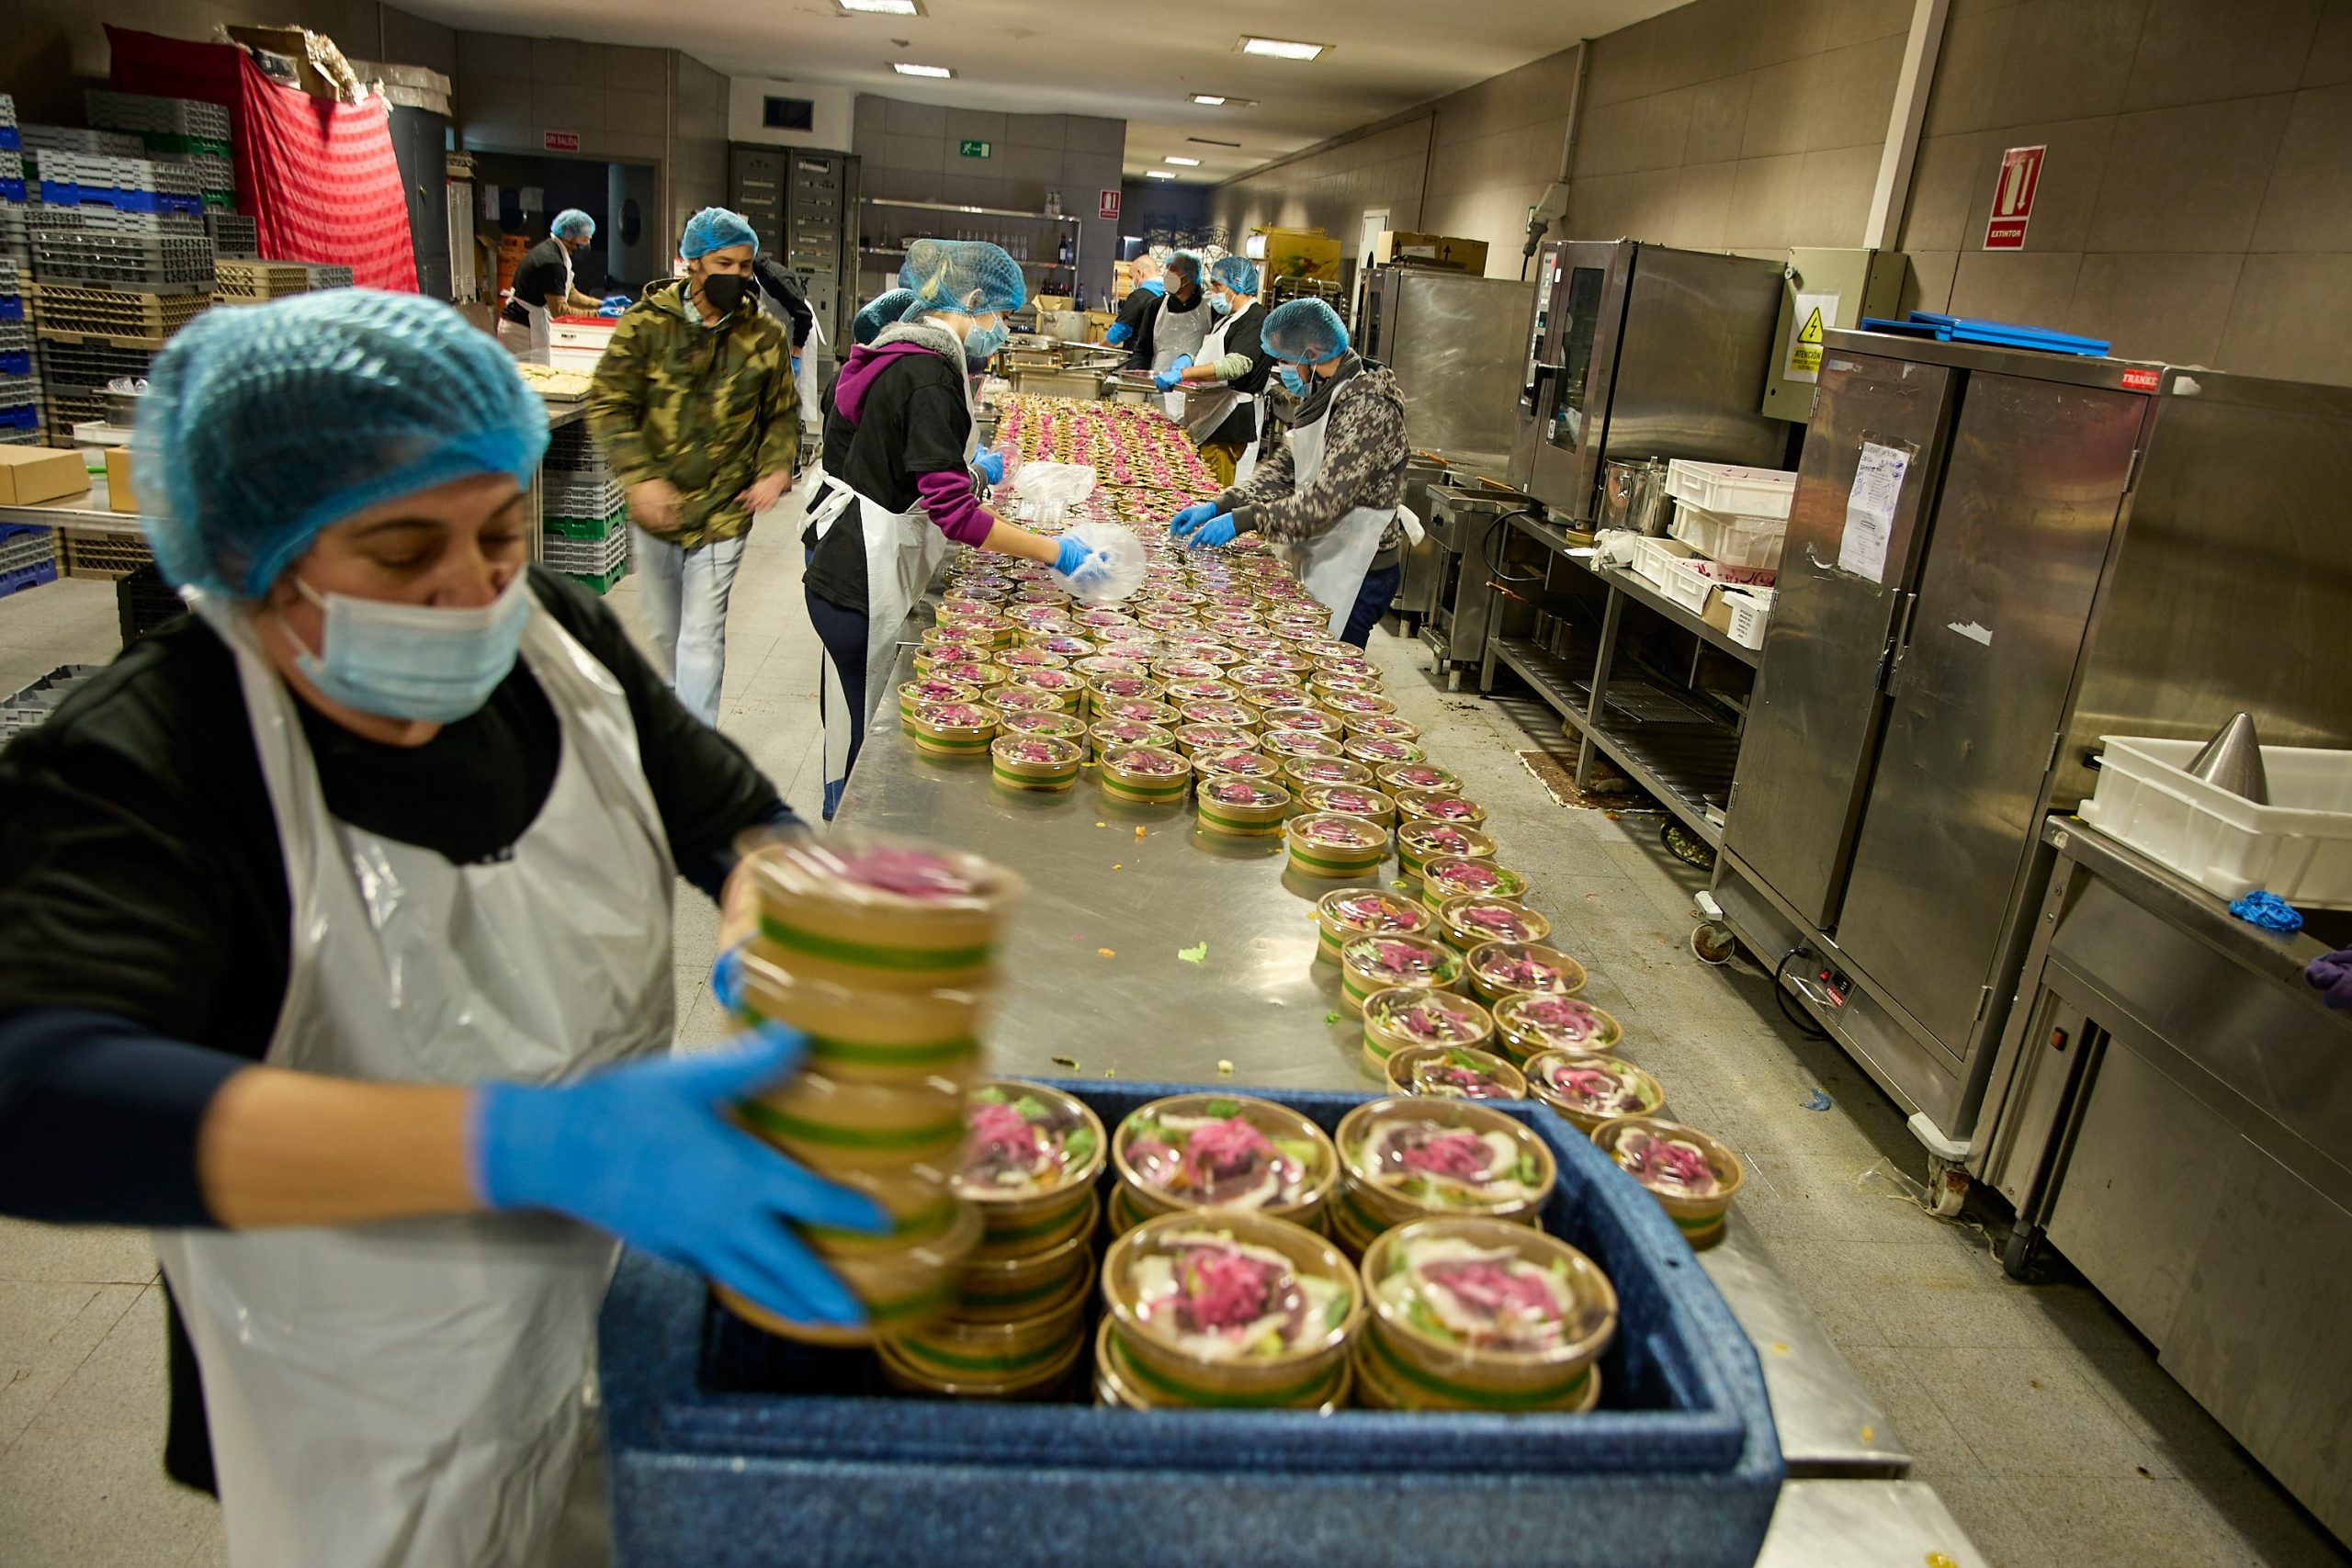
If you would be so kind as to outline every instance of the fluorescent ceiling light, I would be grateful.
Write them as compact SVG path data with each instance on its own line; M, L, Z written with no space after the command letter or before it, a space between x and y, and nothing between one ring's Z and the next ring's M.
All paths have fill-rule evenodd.
M1246 35L1239 45L1242 53L1295 61L1313 61L1331 47L1326 44L1286 40Z
M1163 160L1167 164L1190 167L1199 166L1202 161L1198 158L1180 155L1168 155Z
M920 16L923 14L916 0L835 0L842 12L855 14L877 14L899 16Z
M1147 177L1151 179L1172 180L1178 176L1171 171L1155 168L1147 171Z
M913 77L944 79L952 78L955 73L952 69L939 66L899 62L893 64L894 71L900 74Z
M1222 107L1228 101L1225 96L1206 94L1193 94L1191 101L1197 105L1211 107Z

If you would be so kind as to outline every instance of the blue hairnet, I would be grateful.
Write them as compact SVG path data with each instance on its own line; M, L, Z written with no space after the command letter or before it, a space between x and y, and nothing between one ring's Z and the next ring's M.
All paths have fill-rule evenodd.
M592 239L596 231L596 224L592 217L581 209L568 209L559 214L551 222L549 231L552 236L570 238Z
M1195 283L1199 282L1204 272L1199 256L1193 253L1179 250L1168 256L1163 265L1163 276L1169 274L1180 274L1186 279Z
M920 240L911 244L899 280L916 296L901 318L910 321L939 310L976 315L1019 310L1026 301L1025 281L1020 265L1001 248L988 242Z
M419 296L346 288L302 295L267 304L206 311L178 332L153 361L135 432L145 501L160 500L144 525L162 570L171 581L253 599L265 592L323 528L372 505L458 479L503 472L526 483L548 442L545 410L503 348L447 305Z
M1348 330L1329 305L1317 299L1300 299L1277 306L1266 318L1261 335L1262 347L1276 359L1310 365L1325 363L1340 356L1349 346Z
M1254 297L1260 288L1260 276L1257 267L1244 256L1227 255L1213 265L1210 270L1212 279L1234 293Z
M714 251L741 245L751 246L756 255L758 245L757 235L746 219L725 208L712 207L698 210L686 223L678 254L689 262Z
M853 339L857 344L871 344L885 327L900 320L914 300L913 290L906 288L896 288L877 297L855 313L853 322Z

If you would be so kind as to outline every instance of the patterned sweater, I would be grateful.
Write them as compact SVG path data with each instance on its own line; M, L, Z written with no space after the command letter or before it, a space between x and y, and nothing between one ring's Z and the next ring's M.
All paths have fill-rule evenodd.
M1314 388L1300 412L1308 420L1324 408L1325 446L1322 471L1311 484L1298 486L1290 443L1260 461L1250 480L1217 498L1220 512L1233 512L1239 532L1259 532L1274 544L1295 544L1319 537L1356 507L1395 508L1403 502L1408 450L1404 397L1392 371L1351 355L1338 376ZM1392 521L1385 531L1373 570L1396 563L1402 544L1402 526Z

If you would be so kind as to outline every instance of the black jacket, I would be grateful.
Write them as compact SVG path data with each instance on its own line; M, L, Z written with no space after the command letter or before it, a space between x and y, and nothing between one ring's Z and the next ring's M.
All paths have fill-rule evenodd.
M762 256L754 263L753 273L761 290L780 308L788 321L790 344L794 353L797 354L808 340L814 321L813 310L808 303L800 280L772 256Z
M897 355L866 387L855 423L843 417L835 406L841 378L824 392L823 448L828 477L898 513L912 508L922 499L916 481L925 474L965 472L965 447L972 427L966 388L945 361L933 354ZM805 588L842 609L863 613L868 605L863 533L854 512L818 540L812 523L802 540L815 550L804 571Z
M1253 365L1248 372L1226 384L1233 390L1262 399L1273 372L1275 361L1263 350L1261 337L1266 312L1262 304L1253 300L1231 320L1226 330L1225 355L1246 355ZM1256 421L1265 413L1262 405L1239 405L1208 439L1214 444L1245 446L1258 434Z
M1205 288L1199 289L1190 306L1177 300L1175 289L1171 288L1164 300L1155 300L1154 308L1145 313L1138 326L1128 362L1130 368L1152 369L1154 355L1154 332L1159 317L1159 305L1163 304L1180 315L1194 310L1205 311L1208 308Z

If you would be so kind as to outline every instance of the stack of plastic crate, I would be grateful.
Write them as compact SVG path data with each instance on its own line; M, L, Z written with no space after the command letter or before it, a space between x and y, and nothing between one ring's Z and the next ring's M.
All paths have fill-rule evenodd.
M85 94L88 118L93 127L138 136L147 152L161 160L185 164L196 172L202 206L209 210L233 211L235 192L229 110L222 106L195 100L124 94L91 89Z
M584 424L576 423L554 431L541 469L542 513L542 558L546 564L584 582L603 593L625 576L630 563L625 493Z
M0 598L55 580L58 574L57 548L53 533L50 528L19 525L0 525Z
M236 214L208 210L203 220L206 230L213 241L217 258L257 259L259 255L258 228L256 220Z
M51 433L59 443L71 440L75 423L105 421L107 413L105 389L111 380L144 378L153 357L153 349L101 336L52 337L45 315L37 333L39 378Z
M42 209L29 214L35 276L44 284L69 284L155 295L211 294L216 281L212 245L198 218L117 212L103 208Z
M348 265L313 263L301 263L308 274L308 288L312 291L352 288L355 282L354 269Z
M20 151L22 143L13 95L0 94L0 150Z
M125 212L200 215L203 209L202 188L197 169L186 164L157 161L152 158L45 150L37 154L40 199L51 206L99 206Z
M62 665L33 683L0 700L0 744L24 731L39 728L74 689L102 671L107 666L95 664Z
M310 289L310 269L302 264L243 259L221 256L215 260L217 302L223 305L257 304L306 292Z
M45 407L39 365L33 352L34 337L23 294L22 269L16 259L0 257L0 444L41 445L45 436Z

